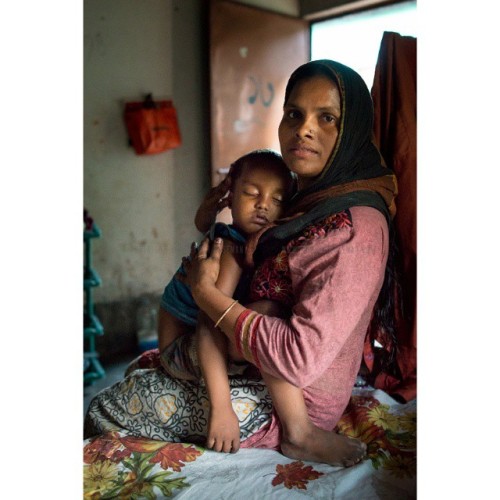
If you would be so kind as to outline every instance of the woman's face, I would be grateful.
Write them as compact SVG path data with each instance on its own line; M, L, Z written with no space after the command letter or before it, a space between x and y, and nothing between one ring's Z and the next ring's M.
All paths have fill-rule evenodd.
M327 77L316 76L298 82L293 88L284 109L283 117L279 126L279 138L282 156L289 169L297 174L299 189L307 187L323 170L337 141L341 115L341 102L340 95L337 85Z

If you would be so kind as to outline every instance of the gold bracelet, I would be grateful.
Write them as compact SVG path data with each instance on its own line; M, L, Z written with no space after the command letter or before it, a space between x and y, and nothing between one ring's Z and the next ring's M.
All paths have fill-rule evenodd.
M236 303L238 303L238 300L234 300L227 308L223 313L219 319L215 324L215 328L217 328L225 316L226 316Z

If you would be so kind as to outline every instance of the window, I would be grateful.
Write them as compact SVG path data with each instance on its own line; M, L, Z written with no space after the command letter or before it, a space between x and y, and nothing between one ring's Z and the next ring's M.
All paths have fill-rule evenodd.
M375 68L383 32L388 31L396 32L404 36L417 36L416 21L416 0L403 2L358 13L354 13L331 19L312 23L311 28L311 59L332 59L352 67L363 77L369 89L372 87Z

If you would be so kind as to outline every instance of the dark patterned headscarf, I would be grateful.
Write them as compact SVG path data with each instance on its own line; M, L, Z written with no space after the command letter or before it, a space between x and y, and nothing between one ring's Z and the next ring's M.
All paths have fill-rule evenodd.
M341 117L338 137L334 148L322 172L312 184L298 192L291 200L285 218L277 221L275 227L263 229L248 241L247 263L251 264L251 255L257 263L266 257L277 254L285 244L299 234L308 226L329 216L354 206L369 206L377 209L385 215L389 224L395 213L395 198L397 194L397 182L392 170L386 167L378 150L372 141L373 115L373 104L367 87L360 75L350 68L340 63L329 60L317 60L305 64L296 69L289 79L285 93L285 105L295 85L300 81L316 76L325 76L338 86L341 99Z

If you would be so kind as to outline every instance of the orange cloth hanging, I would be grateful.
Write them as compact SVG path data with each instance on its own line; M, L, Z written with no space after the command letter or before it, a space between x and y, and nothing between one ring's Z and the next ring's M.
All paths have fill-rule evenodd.
M177 118L176 110L171 101L158 101L154 102L151 97L143 102L132 102L126 103L124 116L126 125L130 140L137 155L147 155L160 153L181 145L181 138Z

